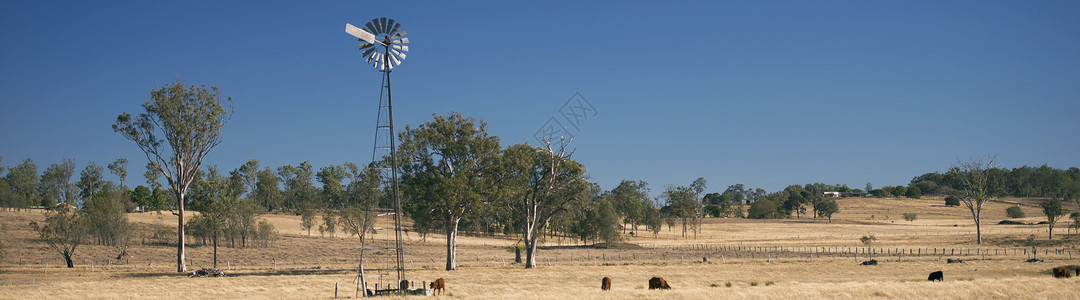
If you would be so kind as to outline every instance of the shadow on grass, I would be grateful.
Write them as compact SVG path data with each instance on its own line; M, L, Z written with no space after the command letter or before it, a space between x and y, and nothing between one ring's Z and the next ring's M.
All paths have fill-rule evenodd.
M324 275L345 274L352 273L352 270L344 269L290 269L286 270L280 270L276 271L270 270L261 271L257 270L246 271L226 272L226 277L260 276L305 275ZM118 274L118 277L142 278L153 277L170 277L187 278L189 273L161 272L153 272L149 273L132 273Z
M541 246L537 248L545 250L562 249L626 249L631 250L646 249L641 246L636 244L626 243L598 243L590 245L566 246Z

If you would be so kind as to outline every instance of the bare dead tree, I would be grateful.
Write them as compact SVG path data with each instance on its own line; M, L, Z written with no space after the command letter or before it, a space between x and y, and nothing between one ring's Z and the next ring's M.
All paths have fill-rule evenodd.
M981 244L981 212L984 204L993 199L993 192L991 188L991 175L990 170L994 168L996 159L996 155L989 155L986 161L972 159L966 162L957 160L957 166L954 166L950 172L958 172L962 187L957 192L957 196L964 205L968 208L971 213L976 226L977 244Z

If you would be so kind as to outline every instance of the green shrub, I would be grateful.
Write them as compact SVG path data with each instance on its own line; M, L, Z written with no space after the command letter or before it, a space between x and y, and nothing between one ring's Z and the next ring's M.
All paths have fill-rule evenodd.
M945 199L945 205L948 206L958 206L960 205L960 201L958 197L949 195Z
M911 222L917 219L917 213L913 213L913 212L911 213L905 213L903 214L903 218L908 221Z
M1017 206L1012 206L1006 209L1007 216L1010 218L1024 218L1025 214L1022 209L1019 205L1015 205Z

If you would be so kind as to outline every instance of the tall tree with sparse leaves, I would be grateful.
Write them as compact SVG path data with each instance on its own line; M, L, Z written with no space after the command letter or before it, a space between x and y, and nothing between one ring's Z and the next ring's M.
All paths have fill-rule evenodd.
M976 226L977 244L981 244L981 211L984 204L988 202L993 198L994 194L991 188L991 171L994 167L996 156L991 155L985 162L973 159L967 162L957 162L958 166L952 168L949 172L957 174L960 179L961 187L957 192L957 196L961 202L968 208L971 213Z
M135 117L126 112L119 115L113 129L136 144L144 153L149 161L154 162L158 172L165 176L175 196L177 211L173 213L178 216L177 268L178 272L186 272L185 255L185 221L184 198L187 190L208 153L222 142L221 130L228 122L233 114L231 97L222 101L218 87L194 86L189 87L178 81L151 92L151 98L142 105L145 112Z
M124 182L128 173L127 172L127 168L128 160L125 158L119 158L114 161L107 166L111 173L119 177L120 181L120 186L121 188L125 187Z

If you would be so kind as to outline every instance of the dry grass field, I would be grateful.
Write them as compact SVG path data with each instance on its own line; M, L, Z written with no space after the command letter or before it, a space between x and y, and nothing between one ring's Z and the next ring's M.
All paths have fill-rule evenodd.
M1053 241L1047 241L1047 225L997 225L1008 206L1020 204L1029 217L1021 221L1032 223L1044 220L1035 199L1005 199L990 204L984 211L984 244L974 244L974 226L965 207L944 207L941 198L922 199L860 198L840 199L841 211L830 222L808 218L776 220L706 219L698 237L683 238L679 226L656 235L644 234L625 238L628 245L612 248L581 247L569 239L549 239L538 257L539 268L527 270L512 262L514 255L505 249L516 241L501 237L459 237L459 270L444 271L445 245L442 235L432 234L423 242L412 232L406 244L407 276L418 283L445 277L449 294L437 298L503 299L622 299L807 298L854 299L877 298L900 299L1073 299L1080 291L1080 278L1053 279L1048 272L1053 266L1080 265L1080 252L1076 252L1077 237L1066 233L1066 220L1058 224ZM0 212L3 259L0 263L0 299L93 299L104 298L175 299L198 298L320 299L333 298L336 283L341 298L354 297L358 240L340 233L334 238L300 230L298 216L277 214L265 216L279 231L282 237L268 248L219 248L219 267L231 276L223 278L191 278L175 273L175 246L136 242L126 260L115 262L116 249L94 245L81 246L75 255L76 269L63 268L62 257L35 239L28 222L43 219L40 211ZM142 227L157 224L175 227L175 218L165 214L141 213L128 216ZM211 247L188 247L189 270L210 266ZM873 252L880 266L860 266L870 256L858 238L869 233L877 237ZM1034 233L1040 241L1038 256L1044 263L1023 263L1031 255L1021 241ZM663 291L647 291L647 280L654 276L664 277L674 289ZM368 266L382 266L387 256L369 253L365 260ZM944 270L945 282L926 282L928 273ZM599 289L601 277L613 278L613 290L604 292ZM910 212L919 214L914 222L905 221L901 215ZM945 258L964 258L965 264L945 264ZM1066 207L1075 212L1075 202Z

